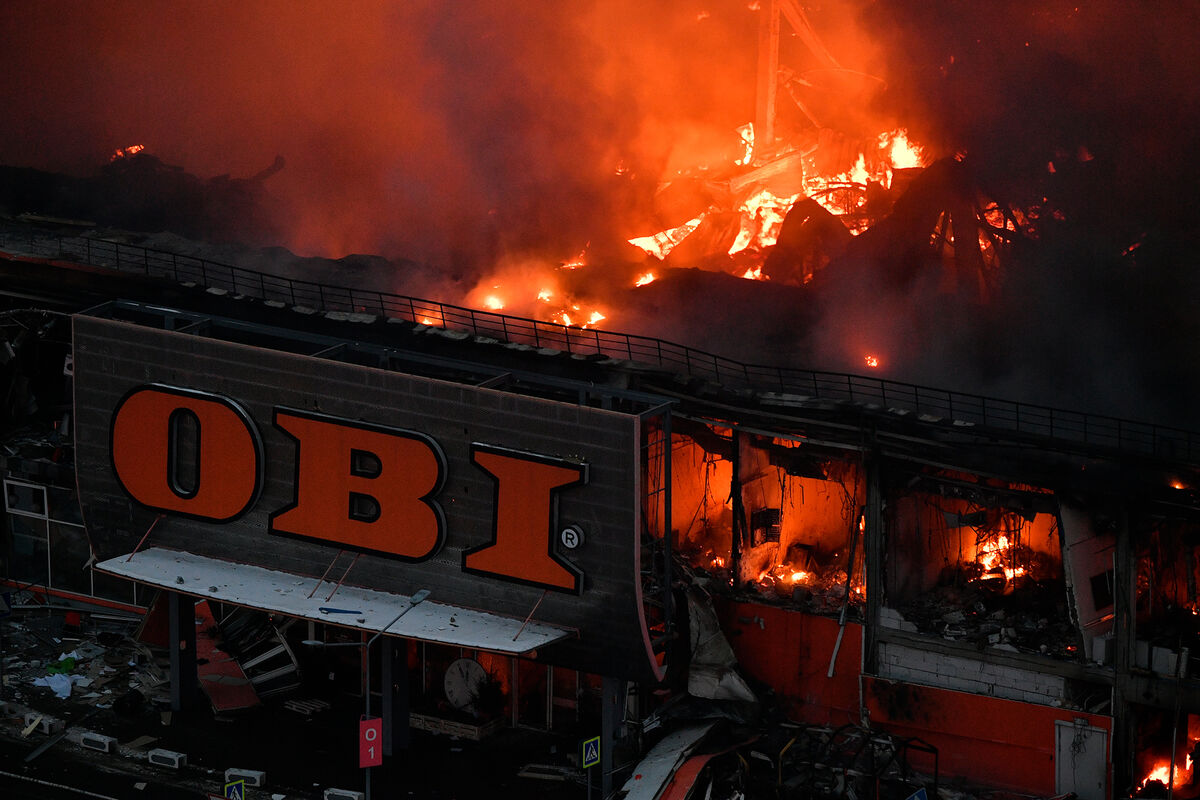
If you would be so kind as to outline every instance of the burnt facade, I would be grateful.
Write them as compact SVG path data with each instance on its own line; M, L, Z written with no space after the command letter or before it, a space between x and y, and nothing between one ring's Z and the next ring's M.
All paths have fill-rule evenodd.
M1102 798L1135 790L1176 756L1176 789L1189 787L1200 695L1188 664L1197 647L1196 500L1200 442L1187 432L850 376L733 371L614 357L581 337L533 347L515 321L507 339L471 325L421 325L428 313L357 315L182 291L168 307L113 301L46 327L71 345L72 432L58 443L74 457L54 461L43 438L13 443L6 474L6 563L10 582L146 607L154 581L121 565L157 549L295 577L304 587L405 596L425 587L434 601L536 628L547 638L536 650L537 678L529 649L471 646L503 678L507 720L525 723L533 717L524 698L535 682L551 728L556 699L602 683L614 698L626 681L704 700L727 696L698 680L710 668L696 640L700 614L713 613L744 674L773 690L773 704L795 723L865 726L932 747L908 758L920 770L1030 793ZM364 532L388 514L361 484L340 484L359 533L304 535L283 517L304 501L301 418L424 443L440 475L413 495L441 509L442 539L398 555L367 544ZM261 459L261 482L229 516L190 505L212 473L206 409L197 398L235 409ZM520 557L491 564L471 557L501 543L509 484L482 452L564 470L543 482L544 506L529 492L510 510L518 521L533 506L544 518L526 555L551 567L549 579L519 574ZM122 436L175 445L144 480L167 487L162 502L121 463ZM139 412L154 424L120 433L121 405L141 391L186 398L167 409ZM372 448L344 440L351 474L373 481L388 457L353 461ZM467 645L414 629L388 631L431 648ZM225 587L191 586L184 574L181 592L222 603ZM662 702L642 692L643 703L623 724L636 727ZM48 264L8 263L14 275L49 269ZM380 631L387 626L344 619L336 627Z

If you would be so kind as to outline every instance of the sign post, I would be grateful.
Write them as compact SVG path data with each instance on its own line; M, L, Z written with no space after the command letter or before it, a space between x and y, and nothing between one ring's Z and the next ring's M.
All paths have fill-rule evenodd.
M368 768L382 765L382 744L381 740L382 728L382 718L363 718L360 722L359 747L360 751L359 756L360 768Z
M589 770L600 762L600 737L596 736L583 741L581 749L581 765L585 770ZM590 771L586 773L587 777L587 797L590 800L592 791L592 784L591 775Z

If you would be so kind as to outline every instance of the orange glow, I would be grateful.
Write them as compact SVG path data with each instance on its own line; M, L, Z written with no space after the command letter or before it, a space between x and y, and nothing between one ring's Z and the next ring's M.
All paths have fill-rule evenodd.
M587 265L586 256L586 247L573 259L562 263L562 269L574 270Z
M867 367L872 368L876 368L879 366L880 362L878 357L874 355L869 354L865 356L865 363Z
M428 326L433 326L436 324L432 318L426 316L421 318L420 324Z
M537 297L539 301L545 302L549 302L553 296L553 292L549 289L543 289L539 291Z
M1175 480L1170 484L1173 489L1181 490L1187 488L1180 480Z
M638 287L646 285L652 282L656 279L656 275L652 272L647 272L637 278L634 285Z
M138 144L115 150L110 159L110 161L115 161L121 158L130 157L145 150L145 145Z
M585 327L595 324L605 319L605 315L598 311L593 311L589 318L588 323L585 324Z
M881 144L888 148L888 157L892 168L897 169L923 167L925 163L923 149L918 145L909 141L906 130L902 129L881 135Z
M488 295L484 300L484 306L490 310L502 310L505 306L504 301L499 296L492 294L494 295Z
M754 267L746 270L746 271L741 277L748 280L765 280L762 274L762 268L760 264L759 266Z

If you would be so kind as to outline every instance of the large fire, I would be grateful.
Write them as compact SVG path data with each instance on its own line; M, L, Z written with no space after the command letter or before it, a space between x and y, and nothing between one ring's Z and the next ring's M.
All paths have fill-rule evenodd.
M791 161L786 169L801 173L801 191L783 195L755 183L752 165L755 147L753 124L736 129L746 148L743 156L731 162L743 174L731 176L728 187L735 196L741 188L744 194L735 209L740 219L738 233L728 249L728 255L760 253L775 244L787 213L800 198L810 197L841 219L851 234L862 233L868 223L857 215L866 202L868 189L874 184L886 189L892 187L895 171L922 167L927 163L924 148L910 140L905 128L881 132L870 146L859 151L850 169L833 173L821 171L816 158L817 148L797 149L774 158L774 163ZM663 260L710 216L722 213L725 209L713 206L682 224L648 235L631 238L629 242L655 258ZM762 277L751 268L740 276L753 279Z

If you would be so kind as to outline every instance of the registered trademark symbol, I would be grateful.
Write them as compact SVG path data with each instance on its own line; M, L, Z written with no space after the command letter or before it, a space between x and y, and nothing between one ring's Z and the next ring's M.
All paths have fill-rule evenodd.
M572 525L563 529L560 534L560 540L563 546L568 549L575 549L583 544L584 536L582 529L578 526Z

